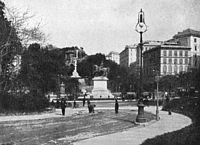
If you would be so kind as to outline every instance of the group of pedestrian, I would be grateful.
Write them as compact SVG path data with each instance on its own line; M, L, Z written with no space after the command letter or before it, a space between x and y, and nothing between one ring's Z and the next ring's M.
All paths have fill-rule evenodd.
M67 106L66 100L63 98L62 97L60 104L62 112L63 117L65 114L65 109ZM94 113L94 107L96 107L96 105L95 104L91 104L90 101L91 100L87 100L88 109L89 113ZM115 101L115 112L117 115L119 108L119 104L117 98ZM73 108L76 108L76 101L74 100L73 104ZM85 106L85 102L86 100L84 96L83 101L83 108Z

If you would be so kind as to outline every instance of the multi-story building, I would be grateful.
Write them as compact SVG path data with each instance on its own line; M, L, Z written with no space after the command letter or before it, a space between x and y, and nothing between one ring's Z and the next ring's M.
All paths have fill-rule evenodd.
M120 66L129 67L131 63L136 61L136 45L126 45L124 50L119 54L120 56Z
M118 52L111 51L107 56L106 54L106 59L109 60L111 60L117 63L118 65L120 63L120 59L119 54Z
M157 46L162 44L163 42L162 41L148 40L149 41L145 41L143 44L142 54L143 53L146 51L151 49ZM141 57L141 49L139 43L137 46L137 50L136 57L137 59L136 60L138 64L139 67L141 63L140 61L142 60L140 59Z
M187 46L174 45L170 45L162 44L144 52L143 55L143 72L144 80L146 81L145 83L153 82L155 74L155 71L159 73L159 76L168 75L173 75L178 74L178 73L183 71L187 71L190 62L190 58L191 54L190 52L191 48Z
M184 46L190 47L191 48L190 52L191 50L191 66L189 67L197 67L198 63L197 59L200 54L200 31L198 31L190 29L187 29L181 32L177 32L179 33L175 35L174 34L173 39L177 41L179 45Z

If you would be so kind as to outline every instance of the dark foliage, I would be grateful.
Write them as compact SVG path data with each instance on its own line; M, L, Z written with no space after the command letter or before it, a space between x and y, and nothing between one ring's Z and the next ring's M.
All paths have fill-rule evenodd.
M180 99L173 99L175 100L171 101L170 106L173 111L179 113L189 116L193 120L193 124L180 130L172 132L173 133L166 133L166 134L155 137L156 138L146 140L142 145L195 145L199 144L200 140L199 135L200 137L199 118L199 105L200 107L199 101L200 99L198 98L184 98Z
M42 96L38 94L34 94L34 95L30 93L29 94L25 94L21 96L20 97L13 94L3 93L3 91L0 95L0 103L1 109L9 111L13 111L18 112L16 111L23 112L34 112L41 111L48 107L49 106L49 102L47 98Z
M100 53L96 53L98 54L88 56L83 60L79 62L78 61L78 66L77 68L79 73L82 78L87 78L87 81L88 85L91 85L92 79L94 76L94 65L98 65L98 66L103 62L104 67L109 67L108 80L109 78L108 87L111 91L129 91L129 87L132 82L133 79L131 79L126 68L121 67L116 63L110 60L106 60L104 55ZM115 89L118 88L117 90Z
M0 53L1 51L0 56L1 60L0 65L0 91L3 90L8 90L10 85L12 84L11 81L12 75L13 77L13 72L9 69L12 67L12 63L16 55L21 53L22 49L22 46L20 40L17 35L16 29L12 26L11 22L7 19L4 13L5 8L5 4L1 1L0 2Z

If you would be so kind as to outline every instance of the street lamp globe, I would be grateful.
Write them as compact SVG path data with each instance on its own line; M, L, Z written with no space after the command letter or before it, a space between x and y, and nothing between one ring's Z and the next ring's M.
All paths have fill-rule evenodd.
M135 30L139 33L143 33L147 31L147 26L145 22L145 16L143 10L142 12L142 8L138 14L138 22L135 28Z

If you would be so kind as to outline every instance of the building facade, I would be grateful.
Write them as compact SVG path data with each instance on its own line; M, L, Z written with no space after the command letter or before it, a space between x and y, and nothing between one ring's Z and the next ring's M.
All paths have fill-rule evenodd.
M149 40L147 42L146 40L143 44L142 51L143 54L146 50L147 51L157 46L162 44L164 42L161 41ZM137 46L137 50L136 57L137 59L136 60L138 64L138 66L141 66L141 61L140 63L141 59L140 60L141 56L141 49L139 43Z
M120 57L118 52L111 51L107 56L106 54L106 59L109 60L111 60L117 63L118 64L120 64Z
M126 67L130 67L130 64L136 61L136 45L126 45L124 50L119 54L120 56L120 66Z
M164 44L162 45L156 46L156 47L146 51L143 54L143 73L144 79L146 82L144 83L148 83L153 81L155 77L155 72L156 72L160 73L158 74L159 76L170 75L174 75L184 71L188 71L188 65L189 67L191 54L190 52L191 48L187 46L172 45L168 45Z
M187 29L181 32L177 32L179 33L175 35L174 34L173 39L178 42L178 44L182 46L186 46L191 48L190 53L191 51L191 62L190 67L197 67L198 63L197 59L200 54L200 31L198 31L190 29Z

